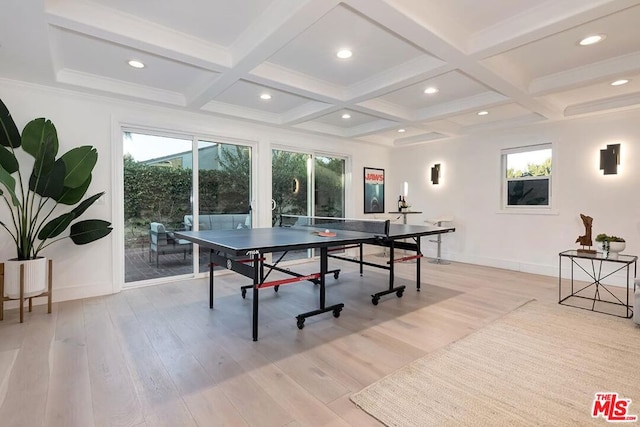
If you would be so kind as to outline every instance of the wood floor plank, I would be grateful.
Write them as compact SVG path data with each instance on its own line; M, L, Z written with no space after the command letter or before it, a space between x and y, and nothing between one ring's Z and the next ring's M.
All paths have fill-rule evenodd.
M140 318L153 315L153 309L144 295L136 290L124 296L135 314L133 319L123 314L124 320L127 326L118 329L122 343L123 354L130 372L143 409L144 420L150 426L193 426L195 423L170 376L145 331L144 322L140 322Z
M105 301L108 298L97 298L86 301L83 306L84 322L88 355L89 374L91 379L91 394L96 426L135 426L144 421L141 403L139 399L119 341Z
M51 356L52 360L51 367L50 382L43 425L54 427L63 425L68 426L85 426L89 427L94 425L94 409L92 405L92 398L87 351L87 345L84 326L83 307L82 301L69 301L59 305L58 314Z
M379 427L383 425L363 411L358 408L350 401L349 396L354 393L349 393L331 402L329 402L327 406L335 413L341 417L348 425L362 427Z
M7 393L10 374L12 370L19 352L19 349L10 350L0 351L0 407L2 406Z
M233 406L219 386L215 386L205 390L185 396L185 401L196 423L200 426L208 426L212 427L225 426L236 426L240 427L249 425L244 419L238 409Z
M285 425L293 420L293 416L286 411L278 402L278 396L273 396L264 389L249 375L241 375L230 379L218 385L227 398L238 410L249 425L256 426L281 426Z
M19 351L10 374L5 398L0 410L0 421L9 426L34 426L43 424L51 372L49 361L50 360L57 316L57 310L53 310L52 314L34 312L25 317L26 322L19 326L24 335ZM2 324L10 329L14 328L16 324Z

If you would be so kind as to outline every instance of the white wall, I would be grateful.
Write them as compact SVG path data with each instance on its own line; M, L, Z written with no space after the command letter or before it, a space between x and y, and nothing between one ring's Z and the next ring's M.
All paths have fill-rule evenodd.
M567 249L577 249L576 238L585 232L579 213L593 216L593 234L606 233L625 237L627 244L625 254L640 254L640 173L636 165L640 156L640 110L634 110L605 116L586 118L541 125L533 125L507 131L485 133L453 140L395 149L392 154L390 188L399 190L402 181L409 181L409 200L415 210L423 211L422 220L448 214L455 218L456 233L443 237L443 258L466 262L554 276L558 275L558 253ZM550 142L554 144L553 185L553 214L540 215L500 213L501 176L500 171L500 153L501 149ZM612 143L621 143L622 159L618 174L605 176L599 170L599 151ZM430 168L436 163L442 163L443 178L441 185L431 185ZM427 256L435 254L435 244L425 244ZM613 280L619 282L624 279L619 273ZM568 267L563 264L563 276Z
M122 139L120 130L122 124L247 141L257 147L254 155L258 160L259 175L257 182L256 201L259 226L269 226L271 221L270 204L271 197L270 156L272 146L287 146L333 154L348 156L352 159L348 178L351 190L347 194L347 215L361 217L363 196L363 166L389 169L390 148L355 142L346 143L341 139L316 136L162 107L123 101L116 101L101 97L41 87L0 79L0 97L7 106L20 130L33 118L44 117L51 119L56 126L60 143L60 154L78 145L89 144L97 148L99 156L88 195L106 190L105 204L92 206L83 216L84 220L95 217L113 222L114 232L109 236L86 246L76 246L68 240L53 245L44 251L44 255L54 260L54 300L58 301L118 292L122 285L122 237L121 179L117 170L121 162L121 152L118 148ZM3 232L0 241L0 260L16 257L10 236ZM0 206L0 220L4 221L9 217L3 202Z

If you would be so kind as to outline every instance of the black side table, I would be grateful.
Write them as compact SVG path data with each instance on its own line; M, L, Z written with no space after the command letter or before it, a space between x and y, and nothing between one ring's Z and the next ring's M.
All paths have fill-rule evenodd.
M566 305L630 319L633 315L633 309L629 299L630 284L637 272L637 255L613 254L606 255L600 252L593 254L581 252L574 250L567 250L559 253L559 304ZM622 301L613 293L609 289L602 281L620 271L626 269L626 301ZM570 294L563 297L562 288L562 264L563 258L571 260ZM585 286L578 288L574 287L574 269L575 265L593 280ZM602 303L606 305L623 306L626 314L622 315L596 309L596 303ZM570 304L576 298L592 301L591 307ZM603 272L602 266L606 263L613 263L613 271ZM633 278L630 274L631 265L633 265ZM603 300L602 296L608 297Z

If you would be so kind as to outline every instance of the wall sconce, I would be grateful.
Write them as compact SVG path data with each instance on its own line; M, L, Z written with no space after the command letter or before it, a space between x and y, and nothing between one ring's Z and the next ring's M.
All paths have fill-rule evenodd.
M441 165L439 164L435 164L431 169L431 180L432 184L439 184L440 175L440 171Z
M609 144L606 149L600 150L600 169L603 170L604 175L613 174L617 174L617 168L620 163L620 144Z

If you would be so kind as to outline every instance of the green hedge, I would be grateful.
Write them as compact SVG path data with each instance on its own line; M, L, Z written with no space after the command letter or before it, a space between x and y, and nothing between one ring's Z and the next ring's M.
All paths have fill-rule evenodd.
M125 158L124 167L124 215L128 224L147 225L151 222L161 222L172 228L180 228L184 215L191 214L192 170L172 167L148 165ZM247 199L249 180L240 173L234 174L227 171L211 170L200 170L199 175L200 213L239 213L248 211Z

